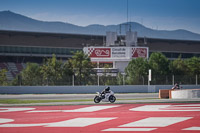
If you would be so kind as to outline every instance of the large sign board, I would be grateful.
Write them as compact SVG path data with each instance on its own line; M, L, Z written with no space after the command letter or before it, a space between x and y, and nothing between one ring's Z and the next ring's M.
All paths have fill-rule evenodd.
M88 54L89 57L94 58L100 58L117 59L129 59L141 57L144 58L148 58L148 47L85 47L84 50L85 53Z

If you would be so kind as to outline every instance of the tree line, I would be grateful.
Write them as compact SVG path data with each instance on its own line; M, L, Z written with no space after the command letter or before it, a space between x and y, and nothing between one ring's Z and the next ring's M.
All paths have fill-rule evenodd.
M148 70L151 69L152 73L152 82L155 84L165 84L168 82L170 82L170 77L171 79L173 74L174 75L181 77L188 76L188 77L196 75L200 75L200 57L194 57L186 59L182 59L180 54L180 56L177 59L173 60L168 60L164 54L157 52L151 54L148 60L143 58L139 58L131 60L125 70L126 73L128 78L127 79L127 84L137 84L141 78L142 79L149 77L148 76ZM148 81L148 79L144 80L147 81ZM174 82L178 82L178 80Z
M9 85L22 85L26 86L45 85L70 85L74 82L75 85L97 85L97 73L93 70L94 66L91 61L89 57L81 51L79 51L74 54L74 56L65 63L61 60L56 59L56 56L54 55L50 58L46 59L42 64L32 63L27 63L26 68L22 70L20 74L16 76L16 78ZM182 60L181 55L177 59L173 60L169 60L161 53L157 52L150 55L149 59L141 58L132 59L129 63L125 70L125 75L118 73L117 77L113 77L110 75L101 75L99 80L100 84L109 85L119 85L126 84L130 85L139 84L147 84L148 78L148 72L150 68L152 72L152 83L157 84L164 84L169 81L170 83L170 78L174 75L185 76L183 75L191 76L196 75L200 75L200 57L194 57L187 59ZM4 86L9 84L6 78L6 70L0 70L0 85Z
M45 59L42 64L32 63L28 63L26 64L26 68L22 70L10 84L11 85L35 86L42 85L71 85L73 78L72 79L73 75L76 81L77 81L76 85L83 85L85 81L90 79L90 74L91 74L93 70L93 66L91 62L90 58L81 51L79 51L75 53L73 57L66 62L64 64L62 60L58 60L54 54L51 58ZM8 85L8 83L6 77L6 71L4 68L0 73L0 85Z

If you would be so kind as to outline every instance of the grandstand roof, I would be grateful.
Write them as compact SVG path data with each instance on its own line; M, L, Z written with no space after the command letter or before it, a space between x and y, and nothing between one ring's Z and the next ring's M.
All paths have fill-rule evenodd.
M81 48L85 46L102 46L105 41L105 36L93 35L70 34L56 33L50 33L34 32L16 31L12 31L0 30L0 45L7 46L24 46L29 47L33 46L46 47L55 47L76 48ZM150 52L172 52L191 53L200 53L200 41L182 40L157 39L155 38L138 38L138 45L141 46L145 46L149 47ZM146 40L146 43L143 42Z
M8 31L0 30L0 45L21 46L32 46L51 47L63 47L76 48L80 48L84 47L84 45L92 44L93 45L102 45L103 43L103 36L93 35L87 35L71 34L51 33L33 32L15 31Z

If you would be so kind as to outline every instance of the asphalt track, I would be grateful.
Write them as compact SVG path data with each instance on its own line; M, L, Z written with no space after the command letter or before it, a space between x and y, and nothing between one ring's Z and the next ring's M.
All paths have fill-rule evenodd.
M0 99L13 99L30 100L78 100L93 99L96 94L23 94L19 95L0 95ZM121 94L117 93L115 94L118 99L126 99L143 98L158 98L158 93L119 93Z
M43 103L39 103L19 104L0 104L0 106L36 106L41 105L39 106L46 105L82 105L82 104L86 105L91 104L91 105L95 105L93 99L95 96L95 94L23 94L21 95L0 95L0 100L3 99L11 99L30 100L69 100L68 102L59 102ZM156 93L131 93L127 94L115 94L115 95L117 99L115 103L115 104L119 104L138 103L184 103L182 102L191 103L200 103L200 98L194 99L159 99L158 96L160 94ZM109 103L102 102L98 104L111 104ZM71 100L75 100L73 101L69 101ZM88 101L83 101L86 100Z
M112 133L125 133L129 132L152 133L189 133L193 132L195 133L200 132L200 103L150 103L146 104L112 104L96 105L98 104L90 105L75 105L53 106L34 106L12 107L0 107L0 132L3 133L70 133Z

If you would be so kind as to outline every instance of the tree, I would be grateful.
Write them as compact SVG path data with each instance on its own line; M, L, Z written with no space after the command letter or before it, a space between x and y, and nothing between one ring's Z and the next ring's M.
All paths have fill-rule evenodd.
M188 74L191 75L200 75L200 57L194 57L187 59L186 62L188 69Z
M182 60L180 55L178 58L170 62L170 69L172 74L175 75L183 75L187 74L188 70L188 67L186 63L183 59Z
M127 76L128 76L127 80L128 84L139 84L141 77L143 80L143 84L144 82L144 77L148 75L148 68L149 68L147 60L143 58L135 58L137 59L132 59L129 63L125 70Z
M68 63L70 64L72 71L73 69L74 74L77 78L76 79L78 80L78 84L80 85L85 84L87 84L90 79L90 75L93 71L93 66L89 57L87 57L89 56L83 53L85 52L81 51L77 51L71 59L69 59Z
M100 79L100 84L103 85L116 85L117 83L116 77L112 76L111 73L110 69L108 69L113 67L109 64L105 64L104 63L102 72L103 74L99 77Z
M149 65L152 70L153 74L156 75L167 75L169 71L169 63L168 59L161 53L157 52L156 53L152 53L149 59Z
M56 58L56 55L53 54L52 58L47 59L47 61L45 61L41 67L41 70L40 71L43 77L43 81L46 81L46 84L49 85L56 85L61 78L62 80L62 61L58 61Z
M125 75L123 75L123 74L119 72L117 75L117 84L119 85L123 85L123 84L125 81Z
M152 80L153 82L158 81L154 84L163 84L167 83L164 81L168 81L167 75L169 74L169 63L168 59L161 53L157 52L156 53L152 53L149 59L149 64L150 68L152 71Z
M72 81L73 83L72 78L72 77L74 73L73 74L73 70L70 63L68 62L67 62L63 64L62 69L62 77L61 81L66 85L72 85Z
M17 76L18 81L19 80L23 80L19 82L22 82L22 85L28 85L30 86L41 85L41 81L40 66L36 63L27 63L26 66L27 67L23 70L22 70L21 74Z
M6 74L7 70L6 69L2 69L1 71L0 69L0 86L6 86L8 84Z

